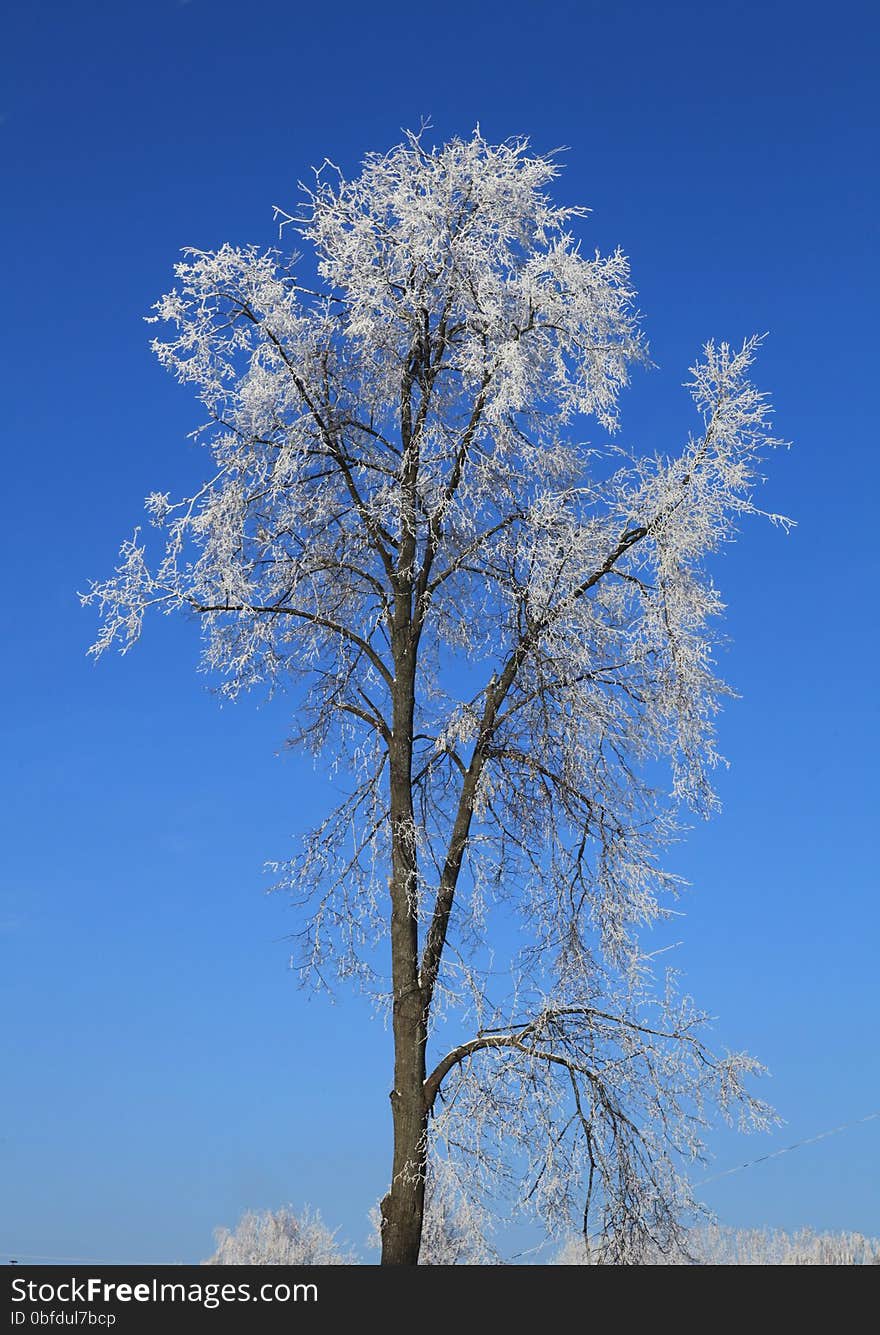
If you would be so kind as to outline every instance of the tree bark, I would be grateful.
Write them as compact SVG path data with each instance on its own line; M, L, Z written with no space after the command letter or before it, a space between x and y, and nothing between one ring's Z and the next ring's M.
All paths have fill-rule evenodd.
M405 1000L414 1004L395 1006L394 1026L395 1048L395 1089L391 1092L394 1144L391 1189L382 1202L382 1265L417 1265L422 1235L425 1189L427 1118L423 1089L424 1077L424 1044L418 1040L421 1028L421 999L414 995Z
M390 805L392 829L391 938L393 1001L394 1087L390 1094L394 1140L391 1188L382 1202L382 1265L417 1265L421 1240L424 1206L428 1116L424 1092L427 1028L424 1002L419 980L418 891L412 785L412 762L415 683L416 637L412 634L409 599L398 601L394 637L395 678L393 688L393 722L390 746Z

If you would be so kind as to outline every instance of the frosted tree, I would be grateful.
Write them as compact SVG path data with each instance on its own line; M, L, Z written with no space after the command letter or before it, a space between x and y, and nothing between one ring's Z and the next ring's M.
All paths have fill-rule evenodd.
M768 1229L735 1229L714 1225L707 1225L682 1236L682 1246L669 1253L652 1246L630 1258L633 1264L768 1265L864 1265L880 1263L880 1240L857 1233L818 1233L807 1227L793 1233ZM567 1241L553 1263L559 1265L589 1264L597 1254L586 1249L582 1238L574 1237Z
M655 989L638 934L665 914L678 883L661 865L684 808L713 810L714 718L725 689L713 671L713 620L723 608L706 563L750 513L759 459L772 443L767 401L748 378L758 342L708 344L691 372L695 433L663 455L611 446L619 392L644 351L626 257L585 253L576 238L584 211L553 202L556 161L515 140L493 147L478 133L429 149L422 133L367 161L354 180L325 163L294 215L282 214L281 241L298 234L307 256L233 245L186 252L153 318L169 330L153 344L161 362L202 400L210 475L191 497L155 492L146 502L159 550L139 530L123 547L116 573L84 595L103 615L94 653L134 644L148 610L187 613L202 623L205 663L231 697L246 689L298 689L296 741L337 763L339 802L278 877L292 888L301 923L299 967L318 986L350 978L391 1009L393 1160L382 1212L383 1264L415 1264L419 1254L428 1155L452 1164L476 1205L504 1186L564 1231L575 1212L617 1260L643 1238L671 1246L689 1197L684 1171L712 1109L760 1125L766 1112L743 1088L755 1061L707 1048L700 1013L665 980Z
M356 1263L353 1254L340 1249L334 1234L324 1224L319 1213L305 1209L299 1216L287 1207L276 1211L246 1212L234 1230L220 1228L215 1231L216 1251L202 1264L217 1265L342 1265Z

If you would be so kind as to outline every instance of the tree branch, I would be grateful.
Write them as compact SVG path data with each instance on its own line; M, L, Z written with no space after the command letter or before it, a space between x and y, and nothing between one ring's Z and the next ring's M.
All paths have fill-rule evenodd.
M273 605L239 604L226 603L218 604L202 604L194 599L189 599L192 609L201 614L231 612L268 613L280 615L289 615L306 621L328 630L353 643L362 650L382 677L389 689L393 686L393 676L379 655L369 643L350 628L314 613L280 604Z

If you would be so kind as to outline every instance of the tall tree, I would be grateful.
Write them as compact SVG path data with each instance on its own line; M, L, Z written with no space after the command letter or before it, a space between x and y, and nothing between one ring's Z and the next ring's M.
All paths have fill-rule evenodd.
M610 438L629 365L645 356L625 256L582 253L573 233L584 210L559 207L547 192L558 166L519 140L492 147L478 133L429 150L422 134L367 160L353 181L325 163L296 216L282 215L282 236L298 232L317 262L254 247L184 252L174 289L154 307L172 333L153 344L162 364L196 389L206 411L212 475L192 497L151 494L146 506L166 545L153 565L139 531L123 547L117 573L84 596L104 614L94 653L133 644L148 608L194 613L203 625L205 662L228 691L300 683L299 742L345 761L339 803L284 872L303 915L301 967L319 985L335 970L387 996L393 1027L393 1166L382 1210L383 1264L418 1261L428 1153L466 1165L461 1181L477 1197L507 1176L548 1219L567 1225L576 1201L612 1260L643 1239L672 1242L688 1192L680 1161L697 1151L708 1100L760 1123L766 1112L743 1088L751 1057L712 1054L699 1037L700 1016L667 985L655 998L637 932L665 913L677 881L659 865L682 805L712 810L713 720L725 688L713 673L711 620L723 607L704 565L752 506L756 461L772 440L766 401L747 378L757 343L709 345L691 374L700 430L668 457L582 444L590 417Z

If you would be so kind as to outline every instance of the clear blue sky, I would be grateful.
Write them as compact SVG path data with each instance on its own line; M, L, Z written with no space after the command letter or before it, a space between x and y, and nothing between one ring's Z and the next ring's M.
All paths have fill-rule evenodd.
M724 813L676 852L675 866L693 880L678 960L697 999L718 1016L717 1040L756 1051L774 1072L765 1089L789 1124L767 1141L718 1138L719 1169L879 1108L877 793L876 281L878 12L872 3L494 3L294 5L287 0L98 3L8 3L1 39L4 481L3 823L0 895L3 1098L0 1102L0 1253L147 1261L198 1260L211 1249L211 1229L250 1208L309 1202L358 1245L387 1174L389 1037L355 999L309 1003L286 968L291 911L265 891L261 870L322 807L326 791L307 762L278 755L293 703L218 705L198 673L196 628L160 619L127 659L86 660L96 618L75 599L90 577L105 576L148 491L172 489L199 467L185 434L199 423L198 404L154 363L141 317L164 289L180 246L276 240L270 206L295 202L296 181L327 154L347 170L429 114L441 138L480 126L490 139L526 132L540 149L569 145L559 198L592 206L586 243L629 253L657 369L638 376L623 403L624 438L674 448L692 421L681 381L702 340L771 331L756 373L775 398L779 431L797 445L769 461L765 503L798 519L791 536L755 522L717 566L733 641L722 668L742 694L722 719ZM707 1187L708 1202L730 1223L880 1231L880 1121Z

